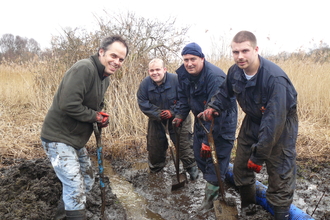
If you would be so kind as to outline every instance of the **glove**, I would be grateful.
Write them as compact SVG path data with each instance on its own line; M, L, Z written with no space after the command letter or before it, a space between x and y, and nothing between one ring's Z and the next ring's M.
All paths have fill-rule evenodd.
M204 121L212 121L212 120L214 116L218 116L219 114L220 113L216 112L216 110L212 108L207 108L207 109L197 115L198 118L202 117Z
M178 118L174 118L172 122L172 124L176 126L176 127L180 127L182 122L183 122L183 119Z
M212 157L211 156L211 150L210 146L206 145L207 144L202 143L201 152L200 151L200 156L205 159L208 158Z
M253 162L251 162L253 161L249 159L248 163L247 165L248 169L252 170L257 173L261 173L260 172L262 168L262 166L260 165L258 165Z
M162 110L162 112L160 114L161 119L165 119L164 120L172 118L172 114L170 110Z
M109 114L108 114L104 112L97 112L96 117L96 121L98 124L98 126L104 128L102 127L107 127L109 123Z

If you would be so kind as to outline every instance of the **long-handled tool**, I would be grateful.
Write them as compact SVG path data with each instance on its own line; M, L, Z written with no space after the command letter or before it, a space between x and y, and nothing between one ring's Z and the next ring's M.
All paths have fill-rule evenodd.
M220 198L214 201L213 203L216 216L218 220L234 220L238 219L238 213L235 199L233 198L226 198L225 193L224 185L221 179L221 175L217 156L214 140L212 133L213 130L214 120L212 120L209 132L200 120L202 119L198 118L200 124L206 132L211 151L212 159L216 173L217 178L219 185L219 194L221 195L222 199Z
M168 128L168 122L167 120L166 126L163 124L162 124L165 131L165 134L167 139L171 154L175 166L176 172L177 183L173 184L172 185L171 191L176 190L184 186L187 181L187 177L185 171L184 173L180 173L179 168L179 162L180 164L179 156L180 158L179 151L179 142L180 136L179 138L179 133L176 129L176 144L175 146L172 140L171 140ZM174 152L173 148L175 148L176 152L174 156Z
M102 150L101 133L102 129L100 126L100 129L95 121L93 124L93 126L94 132L97 144L97 153L99 172L99 178L100 182L101 198L102 202L101 209L101 220L105 219L104 218L105 206L105 185L103 181L104 179L104 172L103 162L104 158L103 155Z

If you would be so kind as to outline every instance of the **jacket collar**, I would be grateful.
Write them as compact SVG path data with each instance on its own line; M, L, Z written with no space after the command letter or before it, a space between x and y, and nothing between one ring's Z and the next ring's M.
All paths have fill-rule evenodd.
M240 81L244 83L246 83L246 88L256 86L257 81L263 73L262 68L264 61L263 63L263 59L259 54L258 56L260 63L260 65L256 74L249 80L246 79L243 69L239 68L235 63L236 67L235 73L234 75L234 79Z
M102 65L99 59L98 53L95 53L97 54L91 56L91 58L96 65L98 73L99 76L102 81L104 79L108 76L104 76L105 65L104 67L103 63Z
M168 72L166 72L162 81L162 84L158 86L157 83L152 80L150 76L149 77L149 78L151 82L150 84L149 82L148 91L152 91L157 89L155 88L162 86L164 90L165 89L171 88L171 84L170 84L168 79L167 81L168 76Z

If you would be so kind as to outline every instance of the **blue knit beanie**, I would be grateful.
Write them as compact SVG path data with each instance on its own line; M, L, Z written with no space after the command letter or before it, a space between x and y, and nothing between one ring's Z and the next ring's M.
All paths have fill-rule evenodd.
M198 56L202 58L204 58L204 53L203 55L201 47L197 44L193 42L194 43L190 43L185 46L182 51L181 55L191 54L194 55Z

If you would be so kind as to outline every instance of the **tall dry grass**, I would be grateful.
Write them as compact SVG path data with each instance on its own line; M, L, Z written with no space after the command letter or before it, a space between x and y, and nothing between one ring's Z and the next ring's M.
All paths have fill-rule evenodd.
M4 163L10 158L18 159L23 158L29 159L44 156L39 137L43 120L52 101L53 95L66 69L62 66L49 66L54 64L46 61L41 62L36 60L24 65L19 65L11 63L5 63L0 66L0 144L0 162ZM311 59L302 60L291 58L286 60L276 61L287 73L290 77L298 92L299 112L300 122L297 149L299 158L327 159L330 152L330 132L329 128L330 116L326 113L330 111L330 93L327 87L330 82L329 72L330 68L330 63L316 63ZM104 153L113 157L124 157L128 152L141 153L145 152L145 141L147 118L139 109L136 98L136 92L141 81L147 74L147 63L136 63L133 57L124 66L117 77L112 77L111 84L106 94L106 110L110 115L110 125L103 130ZM231 59L223 59L212 62L226 72L233 63ZM95 149L95 140L93 136L86 146L91 150ZM177 64L168 65L170 72L174 72L179 65L179 60ZM136 72L128 72L129 69L133 69L136 64ZM241 112L239 120L241 120L243 115Z
M330 91L328 87L330 83L330 63L328 62L323 63L315 62L313 57L303 59L297 57L276 62L284 69L289 76L298 92L298 111L300 123L298 141L298 155L308 157L329 161L330 145L330 125L329 127L330 119Z

